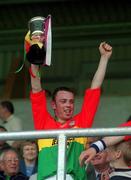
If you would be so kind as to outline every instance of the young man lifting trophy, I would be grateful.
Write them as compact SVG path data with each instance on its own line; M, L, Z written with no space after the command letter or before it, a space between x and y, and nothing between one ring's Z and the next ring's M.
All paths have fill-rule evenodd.
M54 115L51 115L48 111L47 104L46 91L42 87L41 78L39 75L39 66L46 65L50 66L51 60L51 20L49 15L47 18L39 17L32 18L29 22L29 31L25 38L25 44L26 56L28 60L31 64L30 74L31 80L31 88L30 99L31 101L34 126L36 130L50 130L76 128L88 128L92 127L93 122L99 103L101 91L101 86L105 76L107 65L112 53L112 47L108 43L104 42L100 43L99 48L100 56L100 60L99 64L92 81L90 88L86 88L81 110L78 114L74 115L74 107L75 97L74 92L71 88L61 86L55 89L52 95L51 106L52 110L54 111ZM39 152L38 163L38 167L37 180L57 180L57 171L58 149L58 141L53 138L48 138L46 139L38 139ZM75 180L77 179L82 180L86 180L86 174L85 167L80 167L79 162L79 157L81 153L84 149L87 138L82 137L80 138L72 138L68 140L68 146L66 150L66 158L67 162L66 167L66 180Z

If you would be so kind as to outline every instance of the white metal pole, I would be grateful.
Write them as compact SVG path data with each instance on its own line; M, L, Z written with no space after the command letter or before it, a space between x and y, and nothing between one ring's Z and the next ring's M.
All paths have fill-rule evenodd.
M58 137L58 156L57 171L57 180L65 180L66 178L66 136L64 134L60 134Z
M56 137L56 138L60 135L58 134L63 134L67 136L68 137L82 137L86 136L87 137L92 136L90 137L97 136L118 136L131 135L131 127L120 127L118 128L93 128L81 129L77 129L53 130L34 131L30 131L12 132L1 132L0 135L0 140L16 140L33 139L38 139L51 138Z

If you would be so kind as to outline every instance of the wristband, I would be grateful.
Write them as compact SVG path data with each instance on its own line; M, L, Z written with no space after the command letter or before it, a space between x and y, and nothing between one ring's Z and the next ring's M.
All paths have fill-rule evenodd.
M106 145L104 141L102 140L98 140L100 141L97 141L91 144L90 148L94 148L96 151L96 153L98 153L104 150L105 148L106 150Z

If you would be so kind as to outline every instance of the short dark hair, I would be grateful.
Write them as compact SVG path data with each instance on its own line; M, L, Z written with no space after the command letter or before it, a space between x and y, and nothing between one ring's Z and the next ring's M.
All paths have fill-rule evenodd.
M12 102L10 101L1 101L0 104L3 108L7 108L7 109L12 115L14 112L14 107Z
M0 129L3 129L4 131L8 131L7 130L4 126L0 125Z
M65 91L73 93L75 96L75 92L72 88L66 87L62 86L64 87L57 87L52 94L52 100L54 101L57 93L60 91Z

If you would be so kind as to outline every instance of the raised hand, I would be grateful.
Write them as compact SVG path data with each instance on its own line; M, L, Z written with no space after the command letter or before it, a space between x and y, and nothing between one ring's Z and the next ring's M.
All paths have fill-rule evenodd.
M94 148L90 148L82 152L79 158L80 167L81 166L84 164L87 164L94 158L96 154L96 150Z
M112 45L111 47L108 43L104 42L101 42L103 43L100 43L99 49L101 56L106 56L104 57L110 58L110 57L112 54Z

